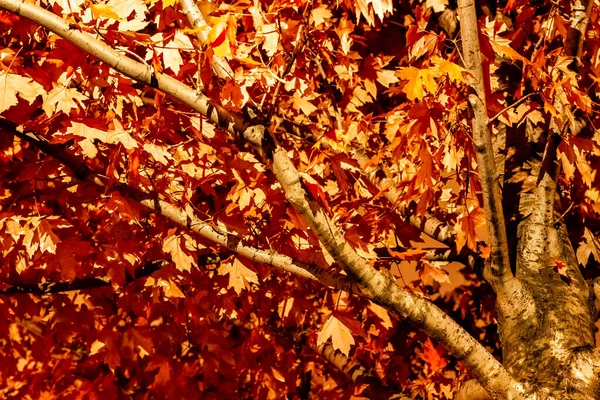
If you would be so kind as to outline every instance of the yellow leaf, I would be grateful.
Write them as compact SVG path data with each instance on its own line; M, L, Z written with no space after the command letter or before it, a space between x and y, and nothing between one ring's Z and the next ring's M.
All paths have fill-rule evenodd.
M433 34L427 34L420 38L412 47L410 52L410 56L411 60L415 60L426 54L430 54L434 53L437 45L438 40L438 36Z
M277 50L278 46L279 38L279 32L278 28L276 24L264 24L262 27L262 33L264 36L264 40L262 44L262 47L265 51L268 56L273 56Z
M183 271L190 271L192 267L197 265L193 257L192 257L183 251L180 244L180 240L179 236L170 236L163 241L162 251L171 255L171 259L175 264L178 270Z
M308 116L312 114L313 112L317 110L317 107L311 103L305 98L300 96L297 91L295 92L292 98L293 104L295 109L300 110L306 115Z
M164 9L170 6L174 6L175 5L178 3L178 0L162 0L163 8Z
M332 15L331 11L328 9L326 5L321 5L318 7L313 9L311 13L311 21L315 27L319 26L320 24L324 24L328 22L330 18L331 20Z
M40 245L39 246L40 250L42 253L46 251L53 254L56 254L56 250L57 244L61 241L55 233L53 232L51 224L45 219L42 219L38 227L38 233Z
M510 46L511 40L499 37L496 37L492 40L490 37L490 43L494 51L501 56L508 58L512 60L519 60L525 63L525 64L529 64L529 62L526 58L522 56L515 50Z
M381 321L381 325L386 328L389 329L394 326L393 325L391 319L387 310L380 306L374 303L370 302L368 306L368 307Z
M372 26L375 23L374 14L378 16L381 22L387 14L391 14L393 11L393 7L392 0L357 0L355 3L357 19L357 24L360 19L361 14L364 16L368 24ZM371 5L371 8L368 6Z
M111 131L106 131L90 127L82 123L72 122L70 127L67 128L65 133L83 137L85 139L78 142L84 155L90 158L94 158L97 154L98 151L94 143L95 140L105 143L113 144L120 143L128 150L139 147L134 138L127 132L123 128L121 124L115 119L115 130Z
M433 9L434 13L438 13L442 12L447 8L448 4L448 0L426 0L425 4L425 8L429 8L431 7Z
M213 25L207 36L206 44L210 45L213 49L215 56L222 58L230 56L233 54L232 47L234 50L236 46L237 22L230 14L226 14L220 17L214 17L210 19Z
M583 153L583 152L578 149L577 146L573 146L573 149L576 156L575 161L577 169L580 173L583 181L585 185L589 188L593 188L593 182L595 181L596 171L590 164Z
M394 71L388 70L379 70L381 71L377 71L377 81L382 85L387 88L389 88L390 84L392 84L398 82L398 78L395 76Z
M317 338L317 344L318 346L325 342L330 338L331 338L333 348L340 351L347 356L349 354L350 348L355 342L349 328L344 325L340 320L331 315L320 331Z
M78 102L81 107L85 108L84 103L83 102L88 98L81 93L80 94L76 88L69 88L59 84L54 84L54 88L45 95L43 95L44 100L43 101L42 108L48 117L51 117L55 113L63 112L69 116L71 109L78 109Z
M243 289L248 288L250 283L258 284L258 278L256 273L248 268L235 257L232 262L223 264L218 270L219 275L229 275L229 288L233 288L239 295Z
M30 104L36 99L38 95L45 95L45 92L40 84L27 77L14 74L4 73L0 75L0 88L3 88L0 92L0 113L1 113L19 102L16 96L17 92L21 98L28 101Z
M161 146L148 143L144 143L144 150L151 154L156 161L166 165L168 164L168 159L172 159L172 157L168 150L167 146Z
M570 179L574 176L575 168L576 170L575 165L572 164L569 160L566 154L562 152L559 150L557 150L557 155L559 159L561 162L562 167L564 171L564 175L570 182Z
M162 287L166 297L169 298L185 298L185 295L183 293L175 283L170 279L168 281L160 278L158 282Z
M436 85L434 80L434 76L429 69L418 69L414 67L409 67L398 70L395 75L404 80L408 80L402 91L407 94L408 99L413 101L416 99L421 100L428 93L434 93L436 89Z
M595 238L591 231L587 228L585 228L583 237L577 250L576 254L578 262L584 266L588 263L590 255L593 255L596 262L600 261L600 243L597 238Z
M452 62L448 61L436 56L432 60L437 70L440 75L447 75L450 80L454 82L461 83L465 81L463 73L467 72L465 69L456 64Z
M105 346L105 344L104 343L99 341L100 340L95 340L91 345L89 354L90 356L95 354L98 353L99 350Z
M143 19L148 10L147 6L144 4L144 0L109 0L106 5L110 6L112 11L118 15L119 19L123 20L127 20L132 13L132 11L135 15L135 19Z
M110 5L106 4L93 4L92 2L91 6L92 14L95 20L102 16L106 18L110 18L112 19L119 20L119 15L113 11L112 7Z

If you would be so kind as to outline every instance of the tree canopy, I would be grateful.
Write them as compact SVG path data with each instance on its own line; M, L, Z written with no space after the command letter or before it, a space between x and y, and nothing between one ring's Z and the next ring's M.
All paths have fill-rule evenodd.
M509 1L387 0L331 1L309 0L230 1L158 0L0 0L0 313L0 397L42 399L150 398L329 399L347 398L444 399L595 399L600 397L600 352L595 347L595 291L600 292L600 176L600 143L597 84L600 74L599 8L591 1Z

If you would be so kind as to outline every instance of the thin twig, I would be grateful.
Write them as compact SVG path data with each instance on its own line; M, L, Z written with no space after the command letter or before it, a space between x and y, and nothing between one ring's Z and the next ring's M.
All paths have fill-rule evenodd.
M528 98L538 93L534 92L533 92L524 96L515 102L507 106L490 119L489 118L488 124L493 122L495 120L502 114L510 109L515 107L522 103L523 102Z

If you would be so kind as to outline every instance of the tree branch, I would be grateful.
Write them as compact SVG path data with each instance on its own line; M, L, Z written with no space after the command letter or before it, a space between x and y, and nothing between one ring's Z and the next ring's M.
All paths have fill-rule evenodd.
M48 282L36 284L16 284L0 290L0 295L31 294L43 295L52 294L63 293L71 291L86 290L113 285L109 277L92 277L90 278L77 278L72 281L54 282ZM126 274L125 281L125 285L147 276L161 269L164 265L165 260L148 262L141 267L136 269L134 275ZM216 254L206 254L198 257L197 262L198 266L206 266L218 263L228 257L231 252L227 251Z
M202 14L195 1L196 0L180 0L179 4L180 4L182 11L188 20L190 24L195 30L196 36L201 45L204 45L208 36L208 26ZM226 60L213 54L211 64L217 76L224 79L233 77L234 73Z
M154 196L126 185L117 185L118 189L123 196L135 201L175 222L184 228L189 229L210 241L226 248L238 254L254 261L275 267L303 278L318 281L324 285L355 293L361 293L360 288L346 276L311 264L306 264L295 261L289 257L274 251L266 251L243 245L232 233L218 231L209 224L196 217L191 208L181 209L163 200L158 200ZM48 155L56 159L72 171L77 179L91 183L102 188L106 187L104 178L90 170L87 166L59 146L40 140L32 133L26 134L14 123L0 117L0 127L11 134L16 136ZM155 201L158 201L159 209L155 207Z
M353 157L358 163L367 179L376 186L379 190L384 192L384 195L389 202L395 205L400 197L399 191L395 188L395 184L391 178L383 171L376 166L366 166L369 160L367 156L360 151L356 150L352 152ZM409 215L405 215L410 223L428 236L436 240L449 246L454 245L454 237L452 227L431 215L426 214L422 216ZM377 176L382 174L385 176Z
M489 120L487 113L486 100L481 57L478 35L478 23L476 15L474 0L458 0L458 9L460 17L463 53L466 68L469 72L468 79L469 85L472 90L468 97L474 115L472 119L473 142L476 153L480 183L482 187L483 201L487 223L488 237L491 246L492 272L495 276L501 279L510 279L512 276L509 259L508 244L499 183L495 166L492 142L488 126Z
M363 293L377 303L394 311L441 343L470 369L473 375L493 396L520 399L523 389L488 351L445 313L428 300L398 287L390 271L378 271L372 267L356 253L317 204L307 199L299 174L284 149L276 146L274 150L263 147L263 143L268 143L269 136L265 127L261 125L249 126L239 115L235 115L175 79L160 73L153 74L149 67L134 61L78 30L70 30L67 23L55 15L32 4L18 0L0 0L0 7L30 19L49 29L105 62L120 72L146 84L166 92L207 117L210 121L234 134L239 134L256 148L259 153L271 160L270 166L285 192L286 197L317 235L325 247L339 264L364 288ZM212 241L226 246L233 251L257 261L272 265L275 254L259 251L242 245L240 241L230 242L227 237L191 214L161 200L160 204L163 215ZM288 257L277 255L288 269L314 276L305 269L295 265ZM139 200L143 204L154 209L154 200Z
M474 0L458 0L458 8L461 24L461 29L463 53L466 68L470 73L467 77L471 92L468 97L473 113L472 123L473 137L473 142L476 153L480 183L482 188L483 204L487 222L488 240L491 247L491 267L485 276L497 294L497 306L501 315L514 317L513 323L518 324L520 320L531 326L536 324L536 308L530 292L525 289L522 283L513 276L510 265L507 235L500 189L499 176L496 170L493 146L490 131L488 126L489 120L487 109L480 48L478 34L478 21L476 15Z

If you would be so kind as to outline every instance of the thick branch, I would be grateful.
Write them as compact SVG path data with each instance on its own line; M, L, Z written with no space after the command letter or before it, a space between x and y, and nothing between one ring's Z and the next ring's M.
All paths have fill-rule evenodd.
M478 35L478 23L476 15L474 0L458 0L461 29L463 54L466 68L469 72L469 85L473 92L469 94L468 98L474 114L472 120L473 140L477 158L479 178L482 187L483 201L487 223L488 239L491 247L492 271L494 275L502 279L508 279L512 276L509 259L507 236L502 205L502 200L494 158L492 142L489 128L481 56Z
M313 230L336 261L365 289L363 293L379 304L393 310L440 342L468 367L485 389L498 398L521 398L522 388L489 352L445 313L428 300L398 287L391 273L374 269L354 251L323 211L313 202L308 201L298 173L284 148L278 147L271 151L261 146L267 137L265 126L255 125L248 128L243 119L212 103L209 99L167 75L152 73L147 66L138 63L120 54L86 34L76 30L69 30L68 24L56 16L32 4L16 0L0 0L0 7L31 19L65 38L128 76L164 91L206 116L209 120L233 133L240 134L260 152L272 159L271 168L282 186L288 199ZM228 236L215 230L192 214L161 201L160 205L162 214L212 241L226 246L233 251L257 261L273 265L274 254L260 251L242 245L239 240L231 243ZM299 269L310 275L306 269L294 265L288 257L277 255L289 269ZM154 200L149 199L139 201L144 205L154 208Z
M335 260L371 294L370 298L375 302L396 312L411 323L442 343L445 347L470 368L473 374L493 396L519 398L522 389L510 376L498 361L493 358L489 352L445 313L429 301L397 286L395 279L388 271L379 271L371 266L355 252L338 229L316 203L307 198L300 176L284 149L277 147L273 153L272 169L283 188L287 199L308 224Z
M469 85L472 91L468 97L473 113L472 123L473 139L477 159L479 179L482 188L483 204L487 222L488 240L491 247L491 267L486 276L497 295L497 305L500 315L507 316L506 321L510 320L516 324L523 322L532 327L536 324L536 313L535 304L530 294L524 287L522 283L513 276L510 265L507 236L499 180L495 165L494 150L488 125L489 121L487 109L480 48L478 34L478 23L476 15L474 0L458 0L461 29L463 53L466 68L469 72Z

